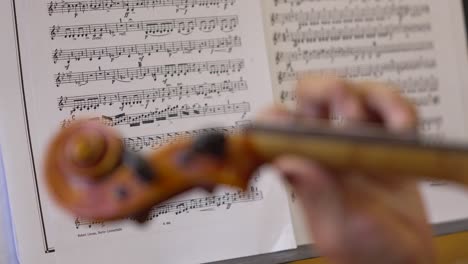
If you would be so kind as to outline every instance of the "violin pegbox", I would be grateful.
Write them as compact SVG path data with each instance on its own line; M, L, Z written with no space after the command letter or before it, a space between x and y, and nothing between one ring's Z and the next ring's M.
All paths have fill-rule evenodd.
M102 221L131 218L141 222L145 221L151 208L190 189L202 188L210 192L220 185L246 189L252 176L258 167L263 163L251 148L245 135L228 135L220 133L210 133L191 139L179 139L145 156L126 150L119 135L109 128L99 123L90 121L78 121L61 130L54 139L47 154L45 170L47 184L53 196L63 207L77 216L91 220Z

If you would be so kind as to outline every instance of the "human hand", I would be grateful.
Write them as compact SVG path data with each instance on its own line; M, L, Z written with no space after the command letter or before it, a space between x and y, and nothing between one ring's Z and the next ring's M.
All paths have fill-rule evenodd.
M302 205L310 233L318 249L331 263L342 264L376 264L396 263L401 264L433 263L434 259L431 230L428 224L416 182L399 177L390 178L379 175L365 175L359 172L350 171L345 173L335 172L312 160L294 156L284 156L275 161L275 165L289 181ZM412 105L393 90L381 84L367 82L353 83L330 76L310 76L298 82L297 93L297 113L308 118L327 119L335 112L347 123L355 125L360 122L376 122L393 131L401 132L415 128L417 121L416 112ZM263 121L276 122L292 118L290 113L278 106L263 113L260 117Z

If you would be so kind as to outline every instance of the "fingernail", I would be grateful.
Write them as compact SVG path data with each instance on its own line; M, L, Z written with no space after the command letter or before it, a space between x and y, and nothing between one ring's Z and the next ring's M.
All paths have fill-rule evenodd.
M307 160L303 160L299 158L283 158L275 163L293 187L297 196L300 200L308 219L312 222L312 226L319 228L314 232L319 232L325 237L330 237L330 243L339 236L341 231L340 227L343 221L343 214L340 194L334 182L333 175L312 162Z
M286 173L282 173L285 175L283 175L287 182L294 187L298 185L299 183L298 179L297 178L294 174Z
M414 118L407 113L407 112L400 109L395 108L393 111L392 116L391 114L389 122L390 121L388 125L390 130L397 132L406 132L410 131L415 130L415 122Z
M309 103L311 104L301 105L299 111L303 113L301 114L308 118L327 118L329 115L329 110L325 104L323 103Z

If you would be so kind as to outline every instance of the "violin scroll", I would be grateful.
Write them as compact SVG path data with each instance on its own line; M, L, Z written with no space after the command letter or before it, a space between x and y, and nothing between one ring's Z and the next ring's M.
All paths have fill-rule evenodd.
M85 121L77 121L59 132L50 145L46 160L45 172L47 184L54 198L66 209L76 216L97 221L103 221L132 218L143 223L152 207L186 191L195 188L203 188L211 192L217 185L226 185L246 189L251 176L263 162L252 150L246 137L241 135L209 134L192 140L180 139L158 150L143 156L126 150L122 143L121 137L111 129L97 122Z

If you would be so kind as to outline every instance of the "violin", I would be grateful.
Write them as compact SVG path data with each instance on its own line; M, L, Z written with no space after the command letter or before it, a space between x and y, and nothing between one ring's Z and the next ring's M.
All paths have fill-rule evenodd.
M59 132L53 139L46 156L45 171L47 185L52 195L61 206L76 216L95 221L106 221L130 218L142 222L146 220L151 208L175 196L195 188L202 188L210 192L220 185L229 186L243 189L247 188L250 179L258 168L271 162L280 155L293 154L313 159L334 170L353 170L364 172L371 177L404 177L421 179L425 178L464 184L468 184L468 148L440 143L427 143L415 134L396 134L377 127L367 127L340 129L327 126L313 125L298 122L271 125L258 122L246 127L242 132L235 134L210 133L189 139L179 139L164 147L146 155L131 152L124 147L120 136L113 129L93 121L77 121Z

